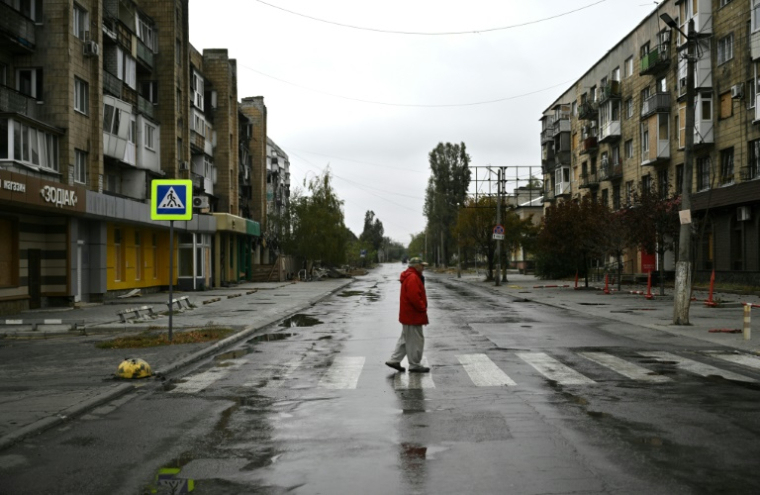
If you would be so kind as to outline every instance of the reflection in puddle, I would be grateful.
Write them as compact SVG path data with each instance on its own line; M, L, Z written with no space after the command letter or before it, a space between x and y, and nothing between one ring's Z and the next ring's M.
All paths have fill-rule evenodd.
M217 354L214 358L215 361L223 361L240 358L246 355L250 352L250 348L241 348L218 355Z
M318 319L308 315L302 314L297 314L282 321L279 326L284 327L309 327L317 325L324 323Z
M273 333L269 334L265 334L254 337L246 342L254 344L260 342L277 341L286 339L295 335L296 334L290 333Z

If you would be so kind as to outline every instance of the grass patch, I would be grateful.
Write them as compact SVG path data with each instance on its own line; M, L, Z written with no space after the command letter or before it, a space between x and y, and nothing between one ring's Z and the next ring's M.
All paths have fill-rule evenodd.
M232 334L235 331L229 328L211 327L196 330L177 332L173 332L172 341L169 342L168 335L168 331L160 333L153 331L148 331L137 334L97 343L96 347L102 349L112 349L145 348L169 345L201 343L222 339Z

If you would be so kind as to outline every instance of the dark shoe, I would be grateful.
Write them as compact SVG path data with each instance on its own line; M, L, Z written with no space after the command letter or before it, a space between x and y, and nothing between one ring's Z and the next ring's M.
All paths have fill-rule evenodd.
M428 367L419 367L415 368L410 368L409 371L411 373L426 373L430 372L430 368Z
M384 363L391 368L392 368L400 372L404 372L405 368L400 365L400 363L388 361Z

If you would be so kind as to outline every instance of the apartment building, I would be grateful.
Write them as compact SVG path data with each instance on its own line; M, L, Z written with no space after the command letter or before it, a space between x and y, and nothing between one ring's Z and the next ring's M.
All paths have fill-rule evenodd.
M162 2L122 0L0 0L0 313L80 302L96 302L134 289L159 290L169 285L169 223L150 220L151 180L156 179L193 179L195 215L191 221L175 221L174 284L187 291L234 282L252 276L250 266L262 262L259 213L252 208L254 187L245 192L239 181L242 173L250 184L266 181L264 151L256 164L248 137L238 135L250 122L238 105L236 64L223 49L196 51L189 42L188 0ZM265 133L266 110L255 121ZM265 201L263 186L258 197ZM241 173L240 158L246 161Z
M284 225L279 221L288 205L290 196L290 164L288 154L268 137L267 140L267 155L269 158L269 168L267 172L267 183L266 187L267 195L267 214L270 219L268 234L270 240L278 245L283 233Z
M706 279L714 269L723 281L756 284L760 265L760 114L756 103L760 34L760 0L665 0L545 110L541 118L542 169L545 180L545 204L589 195L616 210L626 206L634 190L655 190L664 195L682 188L686 128L687 34L689 21L694 21L695 33L693 37L695 89L694 160L691 196L695 230L694 261L697 279ZM674 269L675 253L667 253L665 259L657 260L650 253L632 252L625 257L626 271L641 272L643 265L660 264L667 270ZM662 13L675 20L681 31L666 26Z

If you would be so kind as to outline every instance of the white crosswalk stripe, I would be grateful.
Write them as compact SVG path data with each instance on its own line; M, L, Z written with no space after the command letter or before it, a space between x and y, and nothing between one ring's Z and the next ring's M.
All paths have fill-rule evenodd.
M301 365L302 361L299 357L280 364L272 364L267 368L258 372L242 385L248 388L253 387L257 387L262 380L267 380L265 388L282 388L297 368Z
M655 382L659 383L671 381L668 377L656 374L649 370L607 353L599 352L580 352L578 354L585 358L610 369L633 380Z
M513 386L517 384L507 375L489 358L484 354L469 354L467 355L458 355L457 357L472 381L477 387L490 386Z
M206 388L213 383L227 376L232 371L248 362L244 358L224 361L227 365L223 367L218 366L188 378L183 382L178 384L177 387L170 391L172 393L178 393L191 394L199 392Z
M435 388L431 373L396 373L394 377L394 389L398 390L411 389L428 389ZM428 361L426 357L423 357L420 363L422 366L429 367Z
M594 384L596 382L568 367L546 354L541 352L520 352L515 354L530 365L547 378L563 385L581 385Z
M675 362L678 368L704 377L713 376L721 376L726 379L745 382L756 382L751 378L728 371L722 370L713 366L678 356L671 353L659 351L652 351L650 352L638 352L643 356L653 358L659 361L668 361Z
M760 357L753 356L744 354L735 354L715 352L716 353L709 353L710 356L719 358L720 359L748 367L758 370L760 370Z
M365 357L337 357L319 382L319 387L331 389L355 389L356 387L365 362Z

